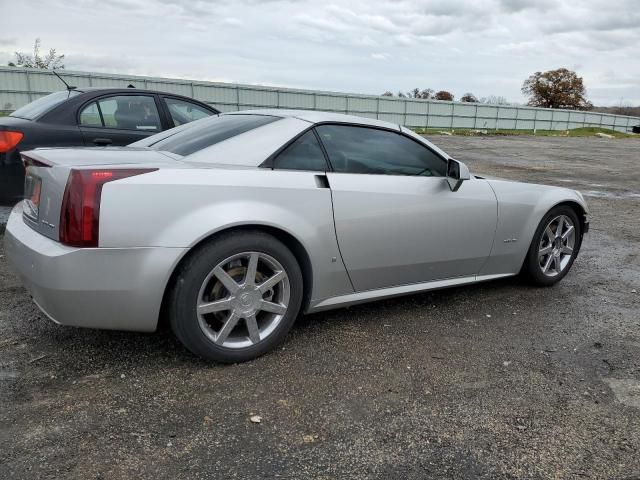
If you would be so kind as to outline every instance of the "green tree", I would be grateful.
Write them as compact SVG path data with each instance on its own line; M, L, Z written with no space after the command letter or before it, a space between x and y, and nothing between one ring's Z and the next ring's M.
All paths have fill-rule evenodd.
M15 54L15 62L8 62L8 66L19 67L43 69L64 69L64 55L58 55L56 49L51 49L43 56L40 55L41 42L39 38L37 38L34 43L33 54L29 54L16 51Z

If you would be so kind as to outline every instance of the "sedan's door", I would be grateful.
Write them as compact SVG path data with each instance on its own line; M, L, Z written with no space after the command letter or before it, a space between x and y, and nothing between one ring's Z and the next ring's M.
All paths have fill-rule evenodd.
M445 177L446 160L423 144L396 131L344 125L324 125L316 127L334 169L327 175L332 192L336 231L342 256L356 290L361 291L459 277L474 276L490 254L497 222L497 202L491 187L483 180L473 178L464 182L456 192L452 192Z
M103 97L82 106L79 111L79 126L83 135L85 145L90 146L103 145L124 146L159 132L163 130L155 95L135 93L126 95L122 94Z

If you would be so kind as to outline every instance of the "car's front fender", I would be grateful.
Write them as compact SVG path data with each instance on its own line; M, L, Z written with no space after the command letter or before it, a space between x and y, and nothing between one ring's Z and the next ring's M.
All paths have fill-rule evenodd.
M502 273L518 273L522 265L537 227L545 214L555 206L564 203L571 203L580 207L584 213L588 213L588 208L581 194L574 190L558 187L491 179L487 180L495 192L498 202L498 221L494 243L490 257L480 272L481 276Z

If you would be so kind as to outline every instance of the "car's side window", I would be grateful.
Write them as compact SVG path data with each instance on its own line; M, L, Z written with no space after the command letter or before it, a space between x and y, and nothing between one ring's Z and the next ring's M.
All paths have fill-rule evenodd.
M145 95L122 95L118 96L106 97L98 100L98 107L101 113L102 121L102 127L129 130L147 131L151 133L158 132L162 130L160 119L156 106L154 97ZM82 117L83 111L80 116L82 125Z
M316 129L327 152L334 171L345 173L436 176L441 177L446 175L446 161L427 147L398 133L390 131L366 127L341 125L321 125Z
M194 103L171 97L164 97L167 106L174 125L174 126L178 126L213 115L212 112Z
M273 165L275 169L303 170L312 171L327 171L327 166L326 161L322 150L313 131L310 130L298 138L275 158Z
M80 125L87 126L96 126L101 127L102 123L99 111L96 102L92 102L83 108L80 113Z

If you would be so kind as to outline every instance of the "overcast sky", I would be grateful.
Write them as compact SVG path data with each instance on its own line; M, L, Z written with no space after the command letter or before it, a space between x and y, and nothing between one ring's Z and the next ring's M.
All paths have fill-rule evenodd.
M597 105L616 105L620 103L640 105L640 0L401 0L176 0L0 0L0 64L10 61L15 50L29 51L36 37L41 37L44 48L54 47L64 54L67 69L235 82L374 94L416 88L448 89L458 98L468 90L477 96L500 95L513 102L526 102L519 90L525 78L533 72L565 67L576 70L584 79L590 101Z

